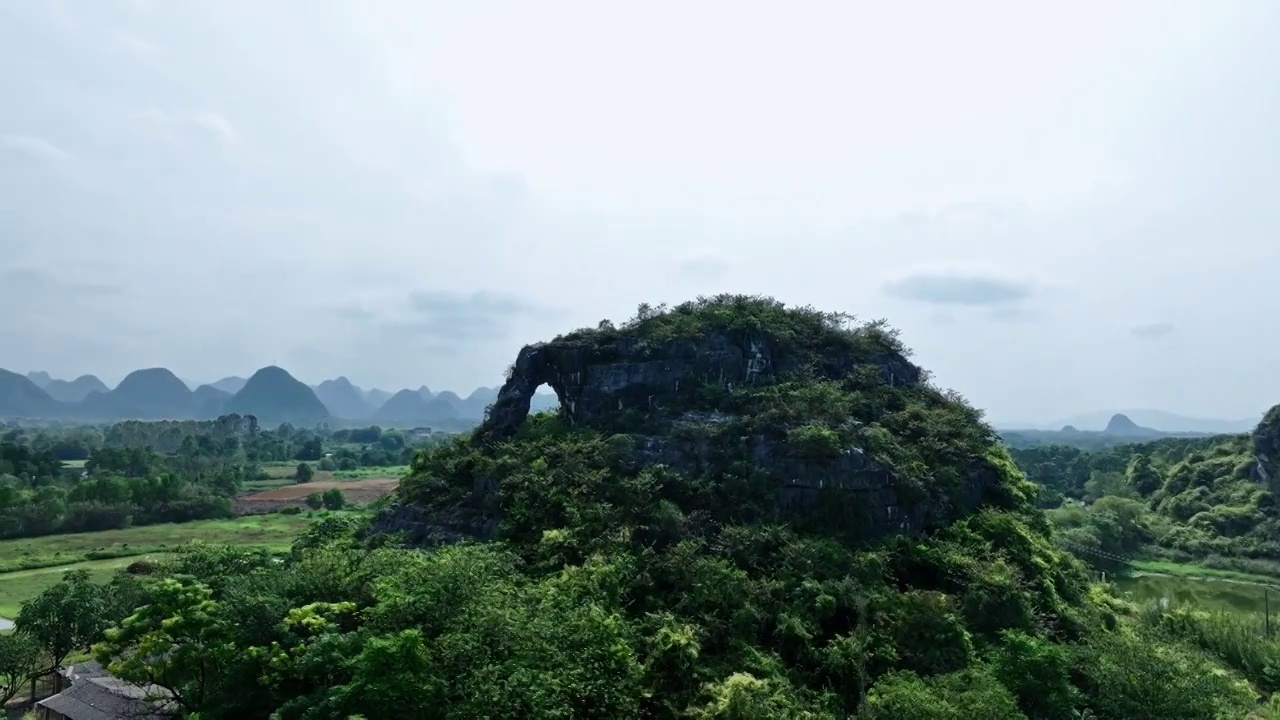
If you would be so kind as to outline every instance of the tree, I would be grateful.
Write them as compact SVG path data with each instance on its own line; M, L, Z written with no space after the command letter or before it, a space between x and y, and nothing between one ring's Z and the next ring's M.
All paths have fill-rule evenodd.
M65 573L62 580L23 605L14 621L15 629L20 633L25 633L37 643L47 655L49 663L43 670L50 673L63 665L65 659L71 652L87 648L100 637L107 623L110 609L109 590L104 586L91 583L87 571L78 570Z
M314 510L320 509L323 505L323 496L319 493L311 493L304 500L305 504L310 508Z
M1085 500L1091 503L1105 496L1131 497L1135 495L1134 490L1129 484L1125 476L1118 472L1104 472L1095 470L1091 474L1090 479L1084 484Z
M225 668L239 661L239 652L230 641L234 635L233 623L228 623L209 587L189 576L177 576L163 579L150 588L149 602L120 624L105 631L105 640L93 646L94 657L120 679L144 686L153 684L167 690L187 714L197 713L204 709L209 688L226 675Z
M305 462L302 462L297 466L295 476L295 483L306 483L311 481L314 476L314 470L310 464Z
M337 463L330 457L325 457L319 461L318 468L322 471L333 471L337 470Z
M295 459L306 461L317 461L321 459L323 453L322 442L320 438L316 437L312 437L304 442L299 448L295 455Z
M1138 454L1128 469L1128 482L1141 496L1149 496L1162 486L1164 480L1153 466L1148 456L1144 454Z
M331 510L339 510L343 508L345 504L345 498L342 493L338 488L331 488L322 494L322 503L325 508Z
M25 633L17 632L0 635L0 708L17 694L26 680L38 673L42 666L42 658L39 644Z

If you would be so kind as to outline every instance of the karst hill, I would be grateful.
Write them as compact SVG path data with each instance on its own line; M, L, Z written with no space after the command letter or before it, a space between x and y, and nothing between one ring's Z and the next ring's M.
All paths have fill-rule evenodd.
M937 677L978 666L980 645L999 642L1004 630L1032 633L1048 644L1077 637L1107 611L1089 602L1082 567L1052 547L1045 518L1032 504L1033 487L1017 472L976 409L932 386L888 327L756 297L725 295L665 308L642 307L633 320L570 333L521 350L483 424L473 433L419 454L393 505L381 511L372 529L423 548L479 539L485 552L514 553L524 582L552 584L576 606L614 607L637 638L657 638L646 672L651 693L639 717L675 717L705 700L704 690L727 677L770 695L759 717L839 717L858 710L867 698L865 681L898 668ZM545 384L560 400L559 412L530 413L531 398ZM956 675L958 684L987 681Z
M786 522L822 527L845 536L867 539L940 527L986 504L1007 507L1023 502L1024 487L998 447L992 431L969 405L931 386L891 331L879 323L856 325L844 315L789 308L769 299L725 295L661 310L646 310L620 328L606 323L523 348L471 444L487 460L461 476L443 478L427 463L405 484L402 499L418 507L395 510L417 518L419 534L451 538L500 532L516 482L508 482L503 457L531 455L553 425L564 433L609 439L601 470L626 474L661 471L679 479L664 484L690 494L669 498L686 511L717 521ZM561 401L558 416L527 422L534 391L545 383ZM447 494L451 506L441 506L440 482L468 492Z
M305 426L329 420L330 413L311 388L296 379L285 370L275 366L269 366L259 370L252 375L241 389L226 401L223 412L255 416L263 425L274 426L284 422Z

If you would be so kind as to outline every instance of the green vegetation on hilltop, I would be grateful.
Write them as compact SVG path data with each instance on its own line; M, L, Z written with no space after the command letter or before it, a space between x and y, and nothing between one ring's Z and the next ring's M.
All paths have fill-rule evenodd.
M655 352L665 343L701 339L714 334L724 334L735 338L750 336L769 339L781 353L792 356L796 366L817 370L833 364L844 367L849 357L894 356L904 358L910 354L883 320L858 325L854 316L846 313L820 311L810 307L791 308L774 299L748 296L719 295L682 303L672 308L642 304L633 318L619 325L605 319L595 328L583 328L557 337L553 343L589 343L602 355L614 352L620 339Z

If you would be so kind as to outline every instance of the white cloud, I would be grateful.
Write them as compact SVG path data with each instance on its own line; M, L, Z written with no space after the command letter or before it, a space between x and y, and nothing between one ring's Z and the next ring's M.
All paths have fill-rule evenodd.
M67 160L71 157L70 153L45 139L35 136L7 133L0 135L0 149L45 160L61 162Z
M163 52L163 48L158 44L141 37L125 32L117 32L112 36L111 45L113 51L124 53L140 60L153 61L159 58Z
M916 274L885 284L885 292L896 297L930 304L958 306L1002 306L1021 303L1032 296L1034 289L1029 283L1012 281L994 277L948 274Z
M1256 332L1279 316L1280 212L1269 191L1280 181L1280 3L1081 2L1055 5L999 0L929 5L930 23L900 4L814 2L780 13L761 4L659 0L641 5L574 1L472 3L425 0L174 3L68 3L61 22L47 4L0 1L0 65L41 67L41 74L0 73L0 132L29 134L0 138L0 243L29 267L51 267L121 289L109 311L136 326L125 336L75 320L88 295L70 288L41 306L44 331L28 320L5 361L52 370L61 357L45 330L75 324L100 368L72 367L117 377L138 366L166 364L187 377L219 377L290 357L290 370L310 380L341 374L389 387L491 385L522 345L601 318L626 319L640 301L675 303L705 292L742 291L891 321L935 376L996 416L1046 419L1102 407L1160 407L1190 415L1245 417L1280 397L1280 339ZM1166 318L1195 330L1197 342L1137 342L1131 324ZM482 287L567 313L512 312L473 294ZM1198 383L1224 347L1250 347L1215 384ZM346 304L369 311L340 317L322 308ZM153 45L163 48L162 61L137 62ZM71 158L67 173L40 167Z
M142 121L151 125L160 132L171 137L174 132L189 129L194 129L225 146L238 145L239 139L230 122L220 114L207 111L166 111L155 108L150 108L136 114L135 117Z
M1147 340L1154 340L1166 337L1173 334L1177 329L1172 323L1164 322L1156 322L1154 323L1139 324L1131 327L1131 333L1134 337Z

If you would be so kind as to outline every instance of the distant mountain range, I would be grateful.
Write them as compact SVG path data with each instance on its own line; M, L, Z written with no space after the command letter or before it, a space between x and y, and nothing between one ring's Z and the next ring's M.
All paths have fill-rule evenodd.
M1193 418L1155 409L1125 409L1084 413L1057 421L1046 423L1024 422L996 422L998 429L1018 431L1024 430L1055 431L1068 427L1082 431L1103 431L1116 416L1123 416L1139 427L1146 428L1158 433L1181 434L1187 433L1200 434L1232 434L1252 431L1261 419L1261 412L1257 417L1235 420Z
M1117 413L1110 416L1102 430L1083 430L1073 424L1066 424L1057 429L1020 428L998 429L999 433L1004 442L1014 447L1055 444L1089 447L1104 447L1151 440L1167 437L1200 437L1224 434L1232 434L1251 431L1256 424L1220 432L1206 431L1167 431L1141 425L1124 413ZM1237 428L1237 425L1225 425L1221 427Z
M343 376L312 386L306 385L281 368L270 365L247 378L231 376L193 388L164 367L132 371L113 389L89 374L71 381L56 379L41 370L24 376L0 368L0 418L16 418L100 422L120 420L207 419L230 413L256 416L262 425L273 426L283 422L308 426L323 422L342 424L373 423L389 427L429 426L460 430L481 420L487 407L497 396L496 388L478 387L466 399L448 390L434 395L425 385L416 390L404 389L394 394L380 389L362 390ZM555 395L543 392L535 394L531 408L536 411L559 407Z

